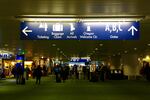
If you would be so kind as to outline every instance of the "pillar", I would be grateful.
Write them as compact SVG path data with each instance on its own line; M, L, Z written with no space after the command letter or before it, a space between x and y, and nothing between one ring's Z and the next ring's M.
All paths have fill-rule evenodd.
M140 75L139 72L141 67L138 60L138 55L136 54L126 54L122 56L122 58L121 62L123 65L123 67L124 75L128 76L129 81L130 80L132 80L136 79L136 77Z
M110 69L119 69L119 68L121 64L121 56L119 55L115 55L117 56L112 56L111 59L111 63L113 66L114 67Z

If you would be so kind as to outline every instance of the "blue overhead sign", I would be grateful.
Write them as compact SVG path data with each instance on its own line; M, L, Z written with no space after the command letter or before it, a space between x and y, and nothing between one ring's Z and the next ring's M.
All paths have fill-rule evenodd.
M24 40L135 40L139 39L140 35L140 23L138 22L22 22L21 25L20 29L21 31L21 39Z

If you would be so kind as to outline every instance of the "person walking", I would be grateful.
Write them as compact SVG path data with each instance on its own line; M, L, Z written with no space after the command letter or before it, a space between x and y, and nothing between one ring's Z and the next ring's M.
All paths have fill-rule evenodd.
M146 78L149 82L150 80L150 67L149 62L146 62L144 72L146 76Z
M28 66L26 68L26 80L30 79L29 78L30 70Z
M36 83L36 84L40 84L41 82L42 70L42 69L39 64L38 66L35 70Z

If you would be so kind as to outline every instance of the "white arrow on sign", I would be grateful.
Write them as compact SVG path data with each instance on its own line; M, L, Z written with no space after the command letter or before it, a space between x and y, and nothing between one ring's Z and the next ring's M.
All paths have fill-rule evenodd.
M137 31L139 31L133 26L132 26L127 30L132 32L132 36L134 36L134 32Z
M27 37L29 35L26 33L31 32L32 32L32 30L28 30L27 31L28 27L27 25L22 31Z

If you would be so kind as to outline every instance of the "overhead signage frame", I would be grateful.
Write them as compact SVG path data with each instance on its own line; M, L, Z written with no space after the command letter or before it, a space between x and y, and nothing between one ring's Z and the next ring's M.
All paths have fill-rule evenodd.
M87 21L79 22L52 22L48 21L48 22L43 21L37 22L29 21L23 21L25 22L21 22L20 29L21 32L20 37L23 40L138 40L140 37L140 22L138 21L124 21L100 22L85 22Z

